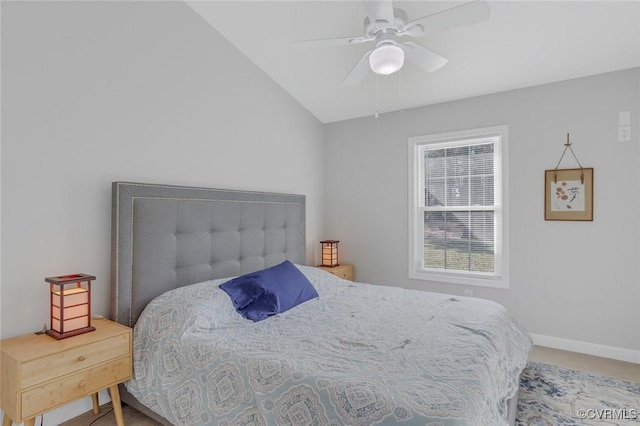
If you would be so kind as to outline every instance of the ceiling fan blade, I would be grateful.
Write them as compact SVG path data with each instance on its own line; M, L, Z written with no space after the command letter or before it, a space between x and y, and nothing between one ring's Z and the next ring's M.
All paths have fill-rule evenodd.
M447 59L429 49L428 49L421 45L414 42L409 41L402 44L407 59L426 71L431 72L438 70L447 63Z
M300 48L326 47L330 47L342 45L354 45L364 43L375 39L358 36L352 36L350 37L330 38L326 39L304 40L297 41L293 43L293 47Z
M490 14L490 10L489 5L486 0L475 0L428 16L411 21L407 24L405 34L411 36L416 37L420 37L440 31L481 22L489 18Z
M368 59L372 51L368 51L363 55L355 66L352 70L347 76L343 82L343 85L355 85L361 82L368 74L370 70L370 67Z
M394 19L393 4L391 0L365 0L364 3L370 23L374 23L377 21L385 21L388 23L392 23Z

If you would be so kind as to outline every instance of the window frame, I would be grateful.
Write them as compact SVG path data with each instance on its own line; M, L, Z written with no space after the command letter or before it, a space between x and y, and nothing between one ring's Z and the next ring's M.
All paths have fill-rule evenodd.
M408 228L409 250L409 278L428 281L509 289L509 252L508 177L508 125L479 128L411 137L408 139L409 191L409 224ZM498 137L494 145L494 213L495 267L493 273L488 273L430 268L424 268L424 213L427 209L424 205L420 205L422 198L419 190L425 187L420 184L420 179L424 179L424 170L421 176L421 158L426 147L446 148L456 146L469 146L472 141ZM442 211L455 211L456 207L442 209ZM469 144L465 144L465 139Z

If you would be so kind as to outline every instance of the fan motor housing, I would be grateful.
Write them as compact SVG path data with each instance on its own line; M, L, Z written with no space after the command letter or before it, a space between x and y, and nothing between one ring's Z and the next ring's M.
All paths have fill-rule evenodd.
M408 20L408 16L406 12L401 9L393 8L394 18L392 22L388 22L384 20L378 21L371 23L368 17L364 20L365 37L370 38L376 38L379 34L391 32L394 33L400 33L406 31L406 27Z

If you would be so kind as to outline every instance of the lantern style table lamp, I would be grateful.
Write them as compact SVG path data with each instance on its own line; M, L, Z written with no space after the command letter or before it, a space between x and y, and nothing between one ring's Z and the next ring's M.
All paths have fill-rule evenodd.
M334 267L339 266L338 257L338 245L339 241L335 240L325 240L320 242L322 247L322 261L321 266L326 267Z
M50 285L50 319L51 329L46 331L46 334L57 339L62 339L96 330L90 323L91 314L90 305L91 300L90 295L90 289L91 281L96 279L95 275L77 274L44 278Z

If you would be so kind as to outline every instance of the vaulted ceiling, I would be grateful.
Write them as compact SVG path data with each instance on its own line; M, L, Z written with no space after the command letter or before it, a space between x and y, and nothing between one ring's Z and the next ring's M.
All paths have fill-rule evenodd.
M371 73L358 85L345 87L342 83L361 56L374 47L371 43L329 47L293 48L294 41L312 39L362 35L366 9L362 1L186 1L191 7L251 60L321 121L325 123L409 108L640 66L640 0L622 1L613 0L595 1L489 1L490 17L482 22L443 31L413 40L446 57L449 62L439 70L429 73L407 62L400 71L386 77ZM468 2L464 1L394 1L394 7L404 10L411 20L433 14Z

